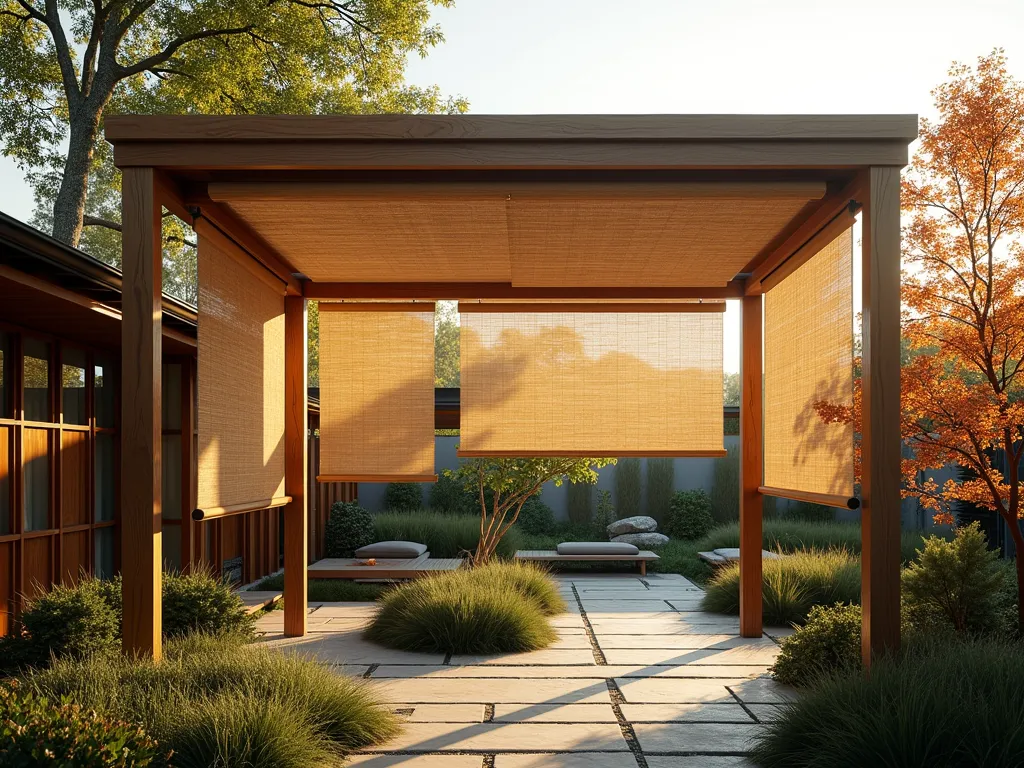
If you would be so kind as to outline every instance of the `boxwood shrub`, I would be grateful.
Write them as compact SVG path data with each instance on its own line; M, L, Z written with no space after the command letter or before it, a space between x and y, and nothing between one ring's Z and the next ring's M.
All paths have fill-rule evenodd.
M696 540L705 537L714 525L709 498L705 491L698 489L678 492L672 496L663 527L665 533L672 538L688 540Z
M354 502L335 502L332 506L325 529L325 544L326 556L332 558L352 557L355 550L374 542L374 520L368 511Z
M781 682L796 686L806 686L819 677L833 672L857 669L861 666L861 607L854 605L837 604L833 606L813 606L808 615L807 623L783 641L779 654L770 670L773 677Z

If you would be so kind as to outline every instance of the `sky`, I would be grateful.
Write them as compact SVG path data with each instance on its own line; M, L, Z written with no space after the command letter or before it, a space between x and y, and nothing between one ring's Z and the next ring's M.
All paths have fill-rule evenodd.
M1024 0L862 0L853 4L812 0L630 0L459 0L453 8L435 8L432 16L447 38L424 59L410 60L406 80L417 85L437 84L444 93L467 97L473 113L901 113L930 114L930 90L944 80L952 60L970 62L998 47L1005 49L1012 74L1024 80ZM0 158L0 210L26 221L32 214L32 197L20 171L7 158ZM725 370L737 370L738 312L728 312Z

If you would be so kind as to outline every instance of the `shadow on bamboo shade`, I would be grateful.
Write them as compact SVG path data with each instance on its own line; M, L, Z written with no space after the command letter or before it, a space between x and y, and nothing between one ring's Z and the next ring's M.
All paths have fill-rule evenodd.
M580 311L568 305L521 307L514 311L499 304L461 304L461 404L460 453L464 455L506 455L615 456L638 455L720 455L723 449L723 390L722 345L724 303L708 308L715 311L645 311L634 304L629 311Z
M281 285L261 272L262 268L205 224L197 224L199 287L198 340L198 508L205 509L242 505L284 496L284 300Z
M422 481L434 480L434 304L338 304L320 303L320 476L336 481L346 478Z
M852 421L827 423L823 406L849 413L853 402L852 268L852 229L848 229L765 294L764 387L764 485L774 488L847 497L854 496L854 431Z

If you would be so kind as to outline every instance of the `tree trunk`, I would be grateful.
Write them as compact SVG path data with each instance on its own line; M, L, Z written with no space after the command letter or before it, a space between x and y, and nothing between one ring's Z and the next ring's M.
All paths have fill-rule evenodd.
M1021 636L1024 637L1024 534L1021 530L1020 521L1007 519L1008 527L1015 546L1015 558L1018 594L1018 630Z
M53 207L53 237L77 248L82 231L88 181L94 145L99 129L99 110L87 111L83 108L71 117L68 151L62 179Z

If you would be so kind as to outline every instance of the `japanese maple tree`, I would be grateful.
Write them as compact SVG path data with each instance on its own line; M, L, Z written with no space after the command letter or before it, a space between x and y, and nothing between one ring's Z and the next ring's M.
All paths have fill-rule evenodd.
M1024 156L1024 86L1007 73L1005 56L997 50L971 67L957 63L950 69L950 80L933 91L938 119L921 119L919 147L902 181L904 335L912 352L902 368L902 436L914 454L903 460L904 494L916 498L942 522L952 522L952 503L967 502L996 511L1004 520L1017 549L1016 564L1019 590L1024 594L1024 539L1019 522L1022 517L1020 464L1024 451ZM940 485L930 478L926 470L956 464L968 471ZM1024 601L1020 602L1020 625L1024 631ZM1006 461L995 460L1001 451Z

